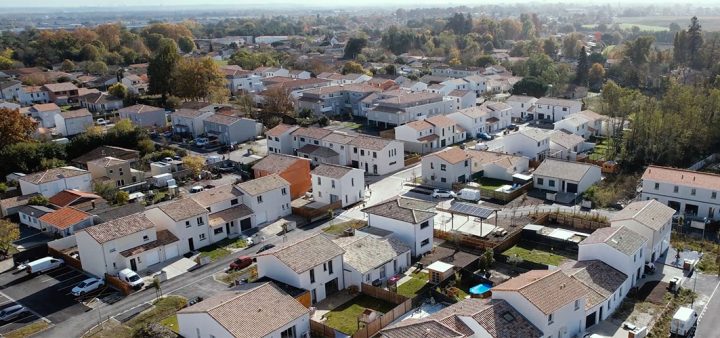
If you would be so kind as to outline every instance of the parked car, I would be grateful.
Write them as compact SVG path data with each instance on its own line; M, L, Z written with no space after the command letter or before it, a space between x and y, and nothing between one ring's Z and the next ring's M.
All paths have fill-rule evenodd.
M493 139L493 137L487 133L483 132L481 132L477 134L477 138L480 138L482 140L488 141Z
M462 200L477 202L481 200L481 194L480 190L468 188L462 188L455 196L455 198Z
M201 147L205 146L209 144L209 140L208 138L204 138L200 137L202 138L196 138L195 141L195 145L199 147Z
M275 245L271 244L267 244L263 246L256 252L258 254L271 249L275 247Z
M172 131L166 131L161 134L163 137L168 138L172 137L173 134Z
M455 193L451 191L440 189L434 189L432 195L433 198L450 198L455 196Z
M240 270L245 268L251 265L253 261L251 257L247 256L240 256L229 265L229 269L232 270Z
M687 307L680 307L675 313L672 319L671 323L670 332L671 336L687 337L691 337L694 333L696 328L698 317L698 313L691 308Z
M105 281L101 279L95 278L88 278L81 282L70 291L75 296L80 296L85 294L96 290L101 287L105 285Z
M37 274L45 272L59 267L65 263L62 259L58 259L53 257L45 257L28 263L26 270L28 274Z
M516 131L519 130L519 127L515 125L512 124L510 125L505 129L512 131Z
M127 268L122 270L118 274L118 278L123 281L129 284L133 289L138 290L144 286L144 281L137 273L130 269Z
M197 193L205 190L206 189L202 186L196 185L198 186L195 186L191 187L190 192L191 193Z
M19 305L14 305L1 310L0 311L0 321L2 321L6 322L16 318L20 315L28 311L27 310L26 308L18 304Z
M102 126L109 124L109 121L103 118L100 118L96 120L96 124Z

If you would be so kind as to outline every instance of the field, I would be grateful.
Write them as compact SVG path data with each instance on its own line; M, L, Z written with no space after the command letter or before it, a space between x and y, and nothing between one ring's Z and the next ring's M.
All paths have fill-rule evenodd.
M630 28L634 25L639 26L643 30L643 26L659 28L662 28L659 30L668 30L671 23L676 23L685 29L690 23L690 17L682 16L649 16L647 17L619 17L617 20L623 28ZM699 16L699 20L702 27L703 31L720 31L720 16Z
M517 256L526 261L547 265L558 266L568 258L557 254L536 249L530 249L519 246L514 246L501 254L509 257L513 256Z
M666 31L670 28L666 27L665 27L650 25L637 24L627 23L619 23L620 28L623 29L632 29L633 26L638 26L640 29L640 31L646 31L650 32L661 31ZM590 29L590 30L594 29L598 26L597 25L591 24L581 25L585 29Z

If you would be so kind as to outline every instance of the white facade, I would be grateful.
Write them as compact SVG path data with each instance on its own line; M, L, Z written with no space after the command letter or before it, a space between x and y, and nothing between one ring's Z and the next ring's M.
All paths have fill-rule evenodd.
M246 191L244 191L242 187L238 186L238 189L243 192L242 198L242 203L249 207L255 215L255 222L259 225L273 222L292 213L290 191L290 185L287 184L282 187L261 193L257 195L253 195Z
M535 118L540 119L548 119L555 122L565 118L566 116L580 112L582 108L582 102L580 101L551 98L544 97L536 100L534 110Z
M142 106L142 108L138 108L138 104L134 106L128 107L118 110L120 119L128 119L135 125L148 128L153 127L160 128L165 127L167 123L165 109L147 106ZM142 109L139 112L138 109Z
M293 154L293 136L291 135L293 131L297 130L300 126L279 125L272 129L267 131L266 134L268 152L272 153Z
M534 110L534 105L538 98L528 96L512 95L504 102L512 106L511 112L511 116L514 118L524 119L526 116Z
M563 176L563 172L557 172L557 174L548 175L540 174L536 171L534 174L534 187L540 189L554 192L565 193L574 193L580 195L586 191L591 186L601 180L601 170L599 167L592 165L588 165L589 169L585 175L580 180L568 179Z
M339 255L333 258L329 261L315 266L309 270L301 273L295 272L276 257L268 254L256 256L257 266L257 272L259 277L266 276L278 281L288 284L295 287L307 290L311 292L311 302L314 304L326 298L326 293L325 284L337 280L338 290L343 290L345 287L343 275L343 256Z
M383 101L380 101L379 105L368 111L367 115L369 124L371 122L375 125L385 127L393 127L401 125L420 119L438 115L444 115L456 111L454 101L442 99L440 95L440 99L429 102L422 101L422 103L409 103L401 107L397 106L383 106Z
M29 105L39 103L46 103L50 102L50 99L48 91L40 90L39 87L23 87L18 93L17 100L23 105Z
M339 178L323 176L318 174L314 170L311 174L312 182L312 192L314 201L318 201L325 204L330 204L340 200L343 208L350 205L354 204L363 200L365 195L365 188L364 173L361 169L350 168L346 174Z
M720 176L701 172L671 168L650 166L643 175L641 200L654 199L676 210L679 214L694 217L707 218L711 220L720 220ZM662 174L660 178L655 173Z
M672 220L670 218L661 229L656 231L638 222L637 220L627 220L611 221L611 226L616 227L623 226L641 235L647 239L646 248L648 253L645 257L645 261L649 262L653 262L669 248L670 244Z
M587 140L593 133L589 129L589 120L577 114L567 115L564 119L554 122L554 130L566 130L572 133L580 136Z
M191 137L195 138L199 136L205 132L204 127L204 119L213 114L210 110L205 112L200 112L198 115L190 117L191 116L183 116L175 114L170 114L173 132L181 134L184 133L188 133Z
M399 170L404 168L404 146L402 142L396 141L389 141L382 149L378 150L366 146L361 142L351 142L352 151L350 155L351 166L364 170L368 175L385 175ZM358 138L366 138L366 136L362 136Z
M67 118L61 114L57 114L54 116L56 129L58 133L64 136L71 136L83 133L87 130L87 128L94 125L94 122L91 114L83 116Z
M625 254L605 243L598 243L586 244L581 242L579 245L578 257L578 261L597 260L604 262L612 267L628 276L628 280L624 284L623 290L629 291L637 282L644 272L643 267L646 261L646 257L644 249L644 244L631 254Z
M503 145L504 152L527 157L533 160L542 160L549 150L550 146L549 135L543 131L534 129L530 130L511 133L503 137L500 141Z
M450 189L454 183L464 183L469 181L472 175L471 168L471 158L466 158L456 163L451 163L434 154L430 154L422 158L421 163L421 171L424 184L440 188Z
M28 195L34 193L39 193L44 196L49 198L64 190L77 190L87 192L92 192L92 182L91 173L74 167L69 167L77 171L84 172L81 174L76 176L59 178L52 180L47 180L36 183L30 182L24 179L19 179L20 188L23 195Z
M432 250L433 246L434 235L433 231L434 227L434 218L432 217L422 222L415 224L373 214L368 214L368 225L393 232L393 237L411 247L411 252L414 257L420 256Z
M224 327L217 322L214 318L206 313L184 313L180 312L177 316L180 336L184 337L201 338L240 338L232 334ZM310 317L308 313L286 324L269 334L258 338L285 338L282 333L292 327L294 327L295 337L301 338L303 333L310 332L310 326L309 321Z
M160 229L165 229L170 231L179 239L178 246L180 254L184 254L193 251L211 244L215 241L211 230L209 226L208 213L190 217L186 219L175 221L161 210L158 208L153 208L145 211L146 217L152 221Z
M571 302L565 305L548 316L531 303L518 292L514 291L501 291L492 289L492 299L501 299L506 301L516 310L524 316L543 333L545 333L544 337L561 338L568 338L575 337L584 331L585 327L585 298L579 298L576 302Z

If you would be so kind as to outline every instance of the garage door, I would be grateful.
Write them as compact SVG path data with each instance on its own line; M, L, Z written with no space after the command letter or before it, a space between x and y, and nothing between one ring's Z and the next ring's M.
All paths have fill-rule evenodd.
M245 231L251 229L252 225L251 220L251 218L247 218L240 221L241 231Z
M177 243L173 245L169 245L165 247L165 253L166 259L171 259L178 256L179 255Z
M159 263L160 259L159 258L159 250L156 250L146 253L145 258L145 262L146 266L150 266Z
M567 192L570 193L577 193L578 191L578 185L573 183L567 183Z

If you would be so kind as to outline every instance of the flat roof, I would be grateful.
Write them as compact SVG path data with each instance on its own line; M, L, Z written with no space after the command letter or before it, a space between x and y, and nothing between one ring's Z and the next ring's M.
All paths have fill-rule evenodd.
M446 263L441 261L437 261L427 266L427 270L432 270L441 272L445 272L455 267L451 264Z

